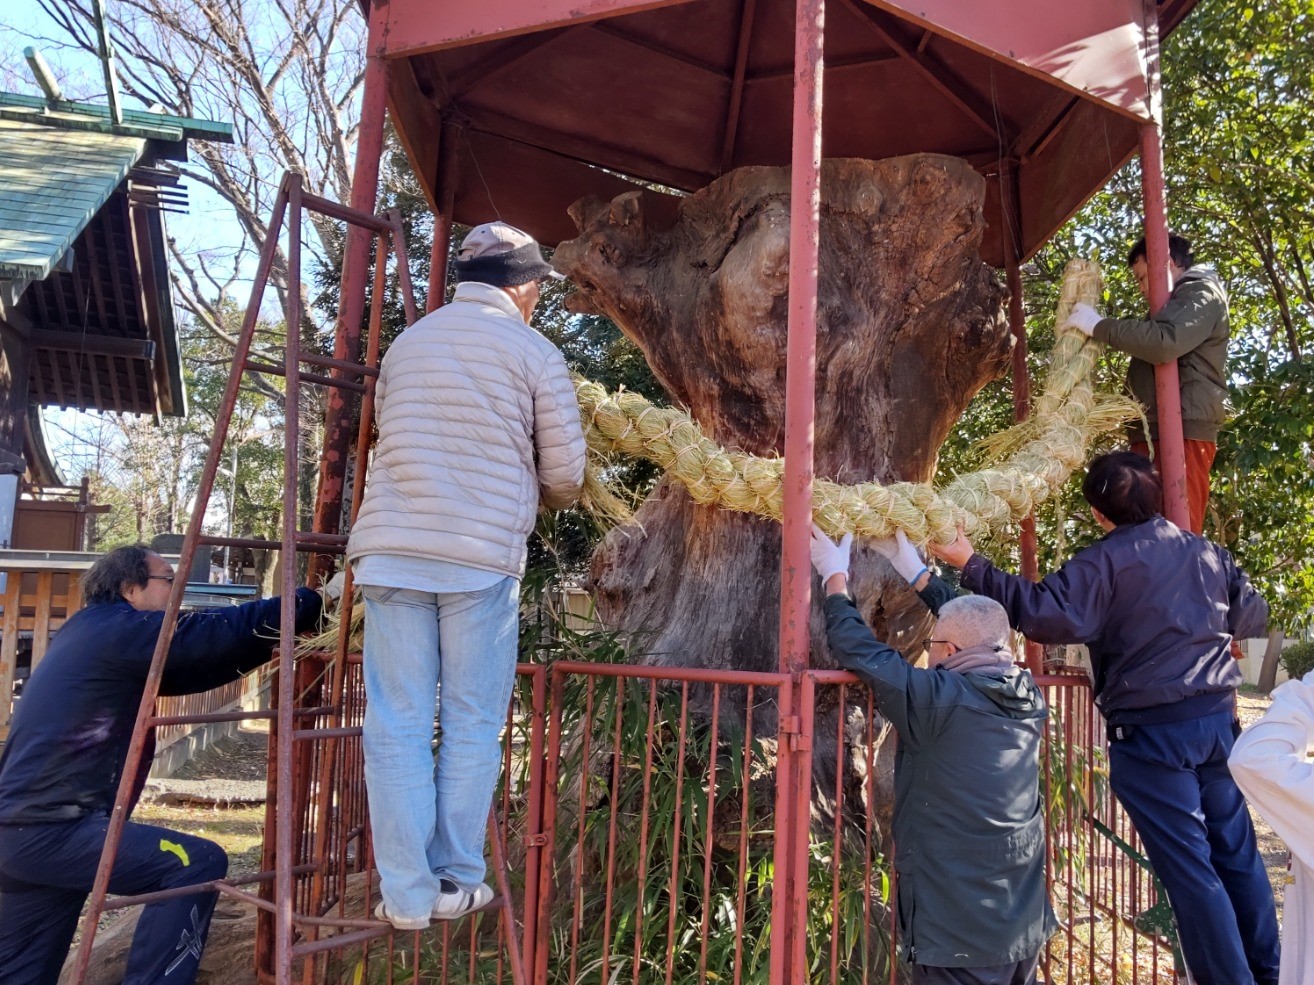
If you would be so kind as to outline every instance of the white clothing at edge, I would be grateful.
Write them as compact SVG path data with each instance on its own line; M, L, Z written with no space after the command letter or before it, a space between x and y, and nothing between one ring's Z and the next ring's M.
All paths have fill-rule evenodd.
M1279 985L1311 985L1314 981L1314 760L1314 671L1300 680L1287 682L1275 691L1270 709L1237 740L1229 760L1230 771L1247 799L1284 841L1292 854L1293 883L1286 887L1283 910L1283 932Z

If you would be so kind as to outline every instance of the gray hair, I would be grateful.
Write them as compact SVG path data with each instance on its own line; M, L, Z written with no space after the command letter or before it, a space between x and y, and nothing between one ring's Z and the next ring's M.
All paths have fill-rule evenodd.
M118 602L122 597L122 586L126 583L143 587L148 584L150 571L148 558L153 552L142 544L116 548L104 555L93 564L81 581L84 599L87 604L101 604Z
M1011 629L1006 610L997 601L981 595L963 595L950 600L940 610L936 630L937 636L951 641L961 648L983 645L998 647L1011 652Z

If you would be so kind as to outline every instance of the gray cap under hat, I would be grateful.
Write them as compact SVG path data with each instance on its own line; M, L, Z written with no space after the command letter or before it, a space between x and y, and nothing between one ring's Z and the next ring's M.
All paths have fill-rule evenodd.
M538 243L528 234L502 221L496 221L475 226L464 239L458 252L455 267L458 282L478 282L500 287L511 287L546 278L561 280L564 276L556 272L544 258Z

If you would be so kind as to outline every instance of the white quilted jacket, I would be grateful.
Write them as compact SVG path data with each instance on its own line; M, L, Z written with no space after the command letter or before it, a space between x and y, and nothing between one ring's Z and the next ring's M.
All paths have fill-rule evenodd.
M540 497L549 508L564 508L576 501L582 486L585 452L577 402L564 359L554 345L526 324L506 292L482 283L459 284L453 301L417 321L394 341L382 361L376 392L378 435L361 509L350 536L346 554L352 561L373 553L444 560L521 577L524 572L527 536L533 528Z

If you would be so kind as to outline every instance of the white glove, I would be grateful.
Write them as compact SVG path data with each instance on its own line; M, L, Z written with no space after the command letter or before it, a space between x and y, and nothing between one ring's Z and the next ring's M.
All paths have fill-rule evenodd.
M1066 325L1077 329L1088 337L1092 336L1095 326L1103 317L1092 307L1083 303L1076 303L1069 315Z
M327 601L332 602L337 602L341 597L345 588L346 573L345 569L336 573L326 584L322 586L321 591Z
M903 530L896 528L895 536L891 537L871 540L870 545L889 560L895 571L911 584L915 582L927 568L917 551L910 542Z
M842 574L847 576L850 562L851 547L853 535L849 532L836 544L814 523L812 527L811 547L810 551L812 566L824 582L833 575Z

